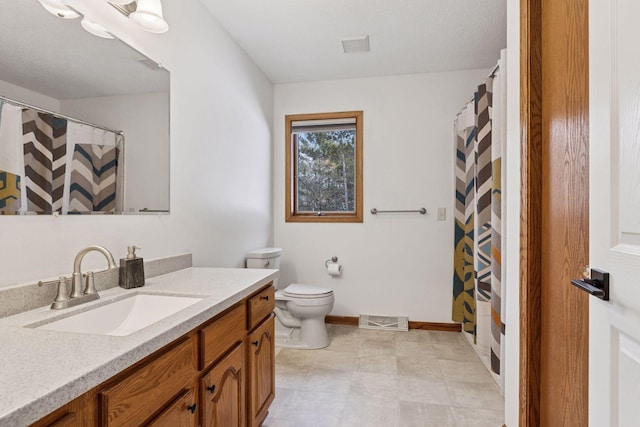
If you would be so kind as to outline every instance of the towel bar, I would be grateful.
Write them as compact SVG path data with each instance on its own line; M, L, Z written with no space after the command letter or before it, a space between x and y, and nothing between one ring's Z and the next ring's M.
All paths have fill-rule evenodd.
M379 210L375 208L372 208L370 212L371 212L371 214L375 215L379 213L419 213L423 215L424 215L428 212L425 208L421 208L417 210Z

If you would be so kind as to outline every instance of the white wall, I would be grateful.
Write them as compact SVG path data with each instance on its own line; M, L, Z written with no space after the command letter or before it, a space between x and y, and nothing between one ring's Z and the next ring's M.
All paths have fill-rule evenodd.
M507 11L507 146L504 165L506 186L503 190L503 198L506 208L506 248L503 248L502 255L506 270L505 288L503 298L506 298L505 341L505 384L504 388L505 404L505 424L510 427L518 426L519 396L519 321L519 295L520 207L520 69L520 16L519 1L509 1Z
M61 112L66 115L124 132L125 137L124 176L125 181L124 212L137 212L141 209L165 210L169 209L170 163L169 127L167 121L169 117L169 93L149 93L143 94L113 96L67 100L61 100Z
M76 251L91 244L105 245L117 258L125 255L126 244L135 244L143 248L141 257L154 258L189 251L194 252L194 265L243 266L245 251L272 243L272 204L271 131L273 112L273 85L219 25L198 0L163 1L165 15L170 25L169 33L160 35L145 33L112 9L107 2L92 2L69 0L69 4L171 70L171 216L162 216L0 217L0 234L4 243L0 248L0 285L9 285L69 273ZM104 261L96 257L87 260L87 269L101 266Z
M333 288L335 295L334 315L354 316L359 314L404 315L415 321L451 322L451 300L453 269L453 247L454 157L453 120L475 89L488 76L489 69L454 72L276 85L275 90L274 133L274 202L275 246L282 247L281 284L300 282ZM364 110L364 224L284 223L284 115L291 114ZM417 209L424 206L430 214L372 215L368 212L374 207L378 209ZM325 273L324 261L335 255L344 266L342 278L332 278ZM447 221L436 221L437 207L447 207Z
M0 80L0 95L27 104L40 107L54 112L58 112L60 108L60 100L42 94L2 80Z

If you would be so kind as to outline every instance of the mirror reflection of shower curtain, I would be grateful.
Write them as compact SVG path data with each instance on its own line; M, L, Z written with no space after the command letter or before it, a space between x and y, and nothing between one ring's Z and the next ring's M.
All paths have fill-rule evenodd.
M65 177L66 182L63 213L77 214L96 213L122 213L123 197L123 135L82 124L70 122L69 127L67 162L70 166L69 171Z
M124 196L124 135L66 119L44 111L38 111L13 101L0 100L0 215L71 213L93 214L98 213L119 213L123 212Z
M25 108L22 112L22 138L24 154L24 172L27 203L27 211L41 213L62 212L64 182L64 178L67 168L66 160L67 146L67 120L48 114Z
M21 109L15 106L0 100L0 215L17 215L21 213L22 206L26 206L26 193L23 189L24 181L23 177L24 163L24 157L22 145L22 126Z

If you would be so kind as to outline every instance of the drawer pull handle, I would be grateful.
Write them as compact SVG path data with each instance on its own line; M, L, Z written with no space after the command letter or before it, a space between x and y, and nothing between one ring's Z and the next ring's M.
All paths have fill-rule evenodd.
M253 341L252 344L253 345L257 347L259 343L259 341L255 340L257 341Z
M187 406L187 410L191 413L195 413L197 406L195 403L194 404Z
M260 298L261 300L268 301L269 300L269 296L268 295L266 296L261 296Z
M214 385L212 385L205 388L209 391L209 392L214 393L216 388L216 386Z

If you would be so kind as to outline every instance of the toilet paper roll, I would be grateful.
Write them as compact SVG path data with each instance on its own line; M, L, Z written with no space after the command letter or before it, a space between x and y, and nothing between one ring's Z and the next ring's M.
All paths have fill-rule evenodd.
M336 263L329 263L327 266L327 271L330 276L337 276L341 275L342 270L342 266L340 264Z

